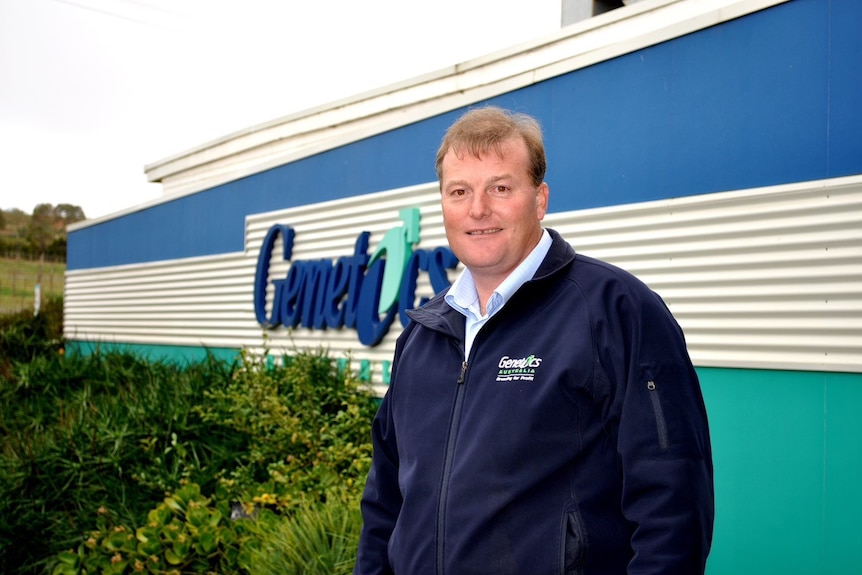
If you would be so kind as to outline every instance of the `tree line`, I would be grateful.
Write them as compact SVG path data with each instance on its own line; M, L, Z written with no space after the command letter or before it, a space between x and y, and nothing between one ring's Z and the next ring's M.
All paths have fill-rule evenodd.
M55 205L48 203L39 203L33 210L32 215L16 208L0 210L0 257L10 258L39 259L47 259L55 261L66 261L66 229L69 224L86 219L83 209L75 205L62 203Z

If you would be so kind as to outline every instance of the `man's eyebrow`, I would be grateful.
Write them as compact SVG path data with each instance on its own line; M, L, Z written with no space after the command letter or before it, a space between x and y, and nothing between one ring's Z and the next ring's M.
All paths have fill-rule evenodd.
M494 184L503 180L512 179L512 175L508 173L495 175L488 178L482 183L485 185ZM454 186L461 186L470 187L471 185L467 180L459 179L454 179L456 180L444 181L441 187L448 188Z
M446 190L450 190L454 188L465 188L470 186L466 181L460 180L450 180L452 181L441 182L441 187L440 185L441 192Z
M510 173L503 174L492 176L488 178L484 181L485 186L497 185L501 182L505 182L514 178Z

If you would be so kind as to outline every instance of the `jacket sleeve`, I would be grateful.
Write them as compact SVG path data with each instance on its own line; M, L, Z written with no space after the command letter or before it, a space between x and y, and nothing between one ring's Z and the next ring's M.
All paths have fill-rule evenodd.
M618 437L618 449L623 475L622 512L635 526L632 542L633 557L629 565L629 574L695 575L703 574L712 539L714 508L713 471L707 416L697 376L689 358L683 333L661 299L651 291L644 289L616 302L620 325L615 349L617 392L621 404Z
M368 475L361 503L363 522L353 575L389 575L393 574L388 557L388 544L400 511L402 499L398 482L398 455L391 409L390 395L393 390L389 387L372 425L372 436L373 452L371 468Z

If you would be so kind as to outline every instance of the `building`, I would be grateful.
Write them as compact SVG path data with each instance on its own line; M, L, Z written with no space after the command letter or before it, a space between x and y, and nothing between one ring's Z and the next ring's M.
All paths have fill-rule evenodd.
M551 35L441 71L245 130L147 166L148 177L164 186L160 200L70 227L65 301L68 347L85 351L95 345L116 345L166 357L199 357L206 350L230 356L243 347L279 356L295 347L324 346L383 389L403 307L417 305L452 278L457 265L446 248L434 171L434 155L444 130L464 109L489 102L538 116L546 133L551 201L546 224L560 231L581 252L613 262L635 273L665 298L684 330L702 383L713 430L717 499L716 537L708 573L862 573L861 492L855 487L862 474L862 222L862 38L862 4L853 0L644 0L572 24Z

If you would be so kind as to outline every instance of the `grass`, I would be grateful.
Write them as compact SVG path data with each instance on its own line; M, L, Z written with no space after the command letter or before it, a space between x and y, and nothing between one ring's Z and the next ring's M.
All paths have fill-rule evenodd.
M38 281L41 266L42 275L41 288L42 301L53 296L62 297L64 288L64 281L65 263L32 261L6 258L0 258L0 314L15 312L26 309L32 309L35 301L35 286Z

